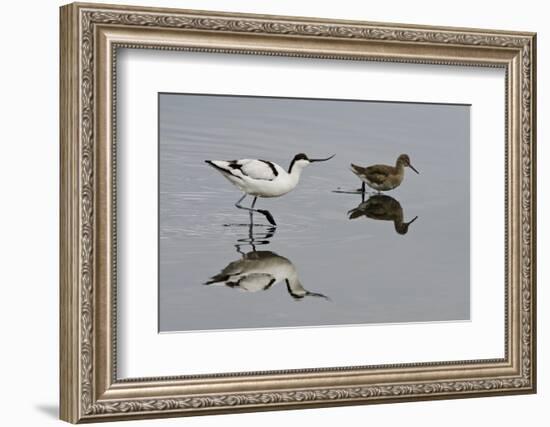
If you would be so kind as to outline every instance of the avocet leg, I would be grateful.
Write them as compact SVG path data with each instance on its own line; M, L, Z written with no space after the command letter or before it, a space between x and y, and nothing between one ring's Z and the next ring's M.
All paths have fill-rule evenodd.
M269 211L260 209L254 209L255 204L258 197L254 197L254 199L250 208L248 207L242 206L240 203L244 200L247 195L246 194L238 200L235 205L237 208L246 210L250 212L257 212L263 214L266 218L272 225L276 225L276 223L273 217Z

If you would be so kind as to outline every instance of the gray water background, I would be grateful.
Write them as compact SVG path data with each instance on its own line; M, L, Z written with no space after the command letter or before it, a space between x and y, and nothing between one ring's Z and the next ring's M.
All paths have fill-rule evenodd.
M159 94L159 328L160 332L197 330L467 320L470 315L470 168L470 106L454 105L174 94ZM284 283L277 283L267 290L252 293L225 286L205 286L205 282L231 262L241 258L234 244L248 239L248 227L227 224L249 224L249 214L233 207L241 193L215 170L204 163L205 159L262 158L275 162L287 169L292 156L303 151L311 157L325 157L336 152L336 157L328 162L313 164L306 168L296 189L281 198L258 199L256 207L270 210L279 225L267 244L255 246L257 250L267 250L289 259L295 265L304 288L328 296L330 300L312 297L296 300L290 296ZM397 235L392 222L360 218L349 221L347 213L361 202L361 195L333 193L335 189L355 190L361 183L349 170L349 162L365 165L380 163L393 164L400 153L408 153L420 176L407 168L403 184L388 194L401 203L406 221L418 216L406 235ZM268 228L255 226L256 238L264 237ZM261 215L254 215L254 224L267 224ZM250 252L253 247L244 245L241 251Z

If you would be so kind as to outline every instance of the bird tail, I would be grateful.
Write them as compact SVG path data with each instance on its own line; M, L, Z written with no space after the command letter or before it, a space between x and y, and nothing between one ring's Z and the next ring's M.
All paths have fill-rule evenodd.
M355 219L360 217L365 213L360 209L356 208L349 211L348 212L348 217L350 220Z
M226 173L231 173L231 172L227 165L228 165L228 161L210 160L205 160L205 162L221 172Z
M204 282L204 285L209 285L217 283L225 282L230 280L230 276L222 272L222 273L216 275L210 278L208 281Z
M352 172L354 172L356 174L361 174L364 170L364 168L360 166L356 165L352 163L350 165Z

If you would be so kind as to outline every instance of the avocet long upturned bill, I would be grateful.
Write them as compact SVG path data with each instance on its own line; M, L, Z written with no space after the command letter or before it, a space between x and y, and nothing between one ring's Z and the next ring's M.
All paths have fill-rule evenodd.
M306 154L300 153L295 156L291 162L289 167L288 172L277 164L270 161L258 159L222 160L206 160L204 161L216 169L235 186L245 193L235 204L237 208L246 210L250 212L257 212L263 214L272 225L277 225L270 211L254 208L256 201L258 197L279 197L289 192L295 188L298 183L303 169L311 163L330 160L334 155L327 158L319 159L309 159ZM245 199L247 195L255 196L250 207L241 206L241 202Z

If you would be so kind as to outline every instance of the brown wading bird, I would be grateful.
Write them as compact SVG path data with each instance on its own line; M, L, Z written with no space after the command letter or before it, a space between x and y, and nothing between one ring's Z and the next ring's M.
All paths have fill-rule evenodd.
M407 154L401 154L398 158L395 166L385 165L374 165L366 167L362 167L351 163L351 171L355 174L363 181L361 190L364 194L365 191L365 183L371 188L379 192L391 190L397 187L402 183L404 176L404 167L409 167L418 174L420 173L411 165L409 157Z
M361 203L355 208L348 212L349 219L354 219L363 216L377 220L393 221L395 230L399 234L403 235L407 233L410 225L419 217L415 216L410 222L403 222L403 211L399 202L390 196L384 195L375 195Z

